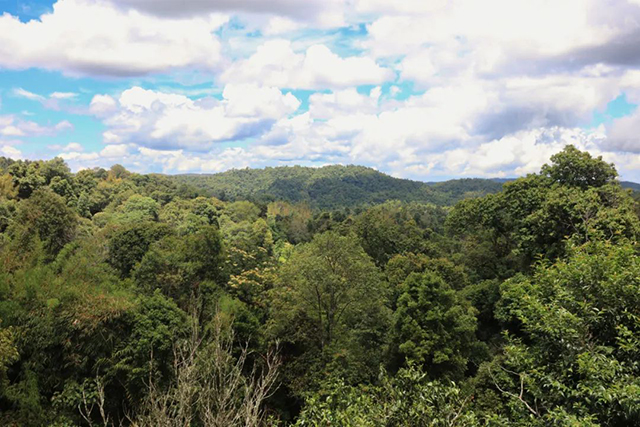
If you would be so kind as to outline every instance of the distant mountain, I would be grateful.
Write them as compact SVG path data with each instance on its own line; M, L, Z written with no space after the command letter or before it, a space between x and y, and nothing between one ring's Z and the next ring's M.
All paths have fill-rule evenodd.
M388 200L430 203L441 205L451 205L464 198L476 197L500 191L502 184L491 180L483 179L459 179L435 183L428 183L396 178L367 167L334 165L318 168L304 167L300 166L234 170L212 175L179 175L174 178L181 182L189 184L208 194L224 200L236 200L245 199L257 201L285 200L291 202L306 202L315 208L328 209L360 206L381 203Z
M463 199L477 197L500 191L504 183L514 180L516 178L498 178L486 179L474 178L456 179L440 182L424 182L395 178L368 167L350 165L346 166L333 165L319 168L296 166L270 167L262 169L237 169L215 174L193 174L175 175L173 179L192 186L209 195L225 200L249 200L263 202L282 200L294 203L307 202L313 207L323 209L334 209L370 205L390 200L399 200L407 202L431 203L442 206L452 205ZM621 181L622 186L640 192L640 184L626 181Z
M621 184L623 188L627 188L632 190L635 192L640 192L640 184L638 183L627 181L620 181L620 185Z

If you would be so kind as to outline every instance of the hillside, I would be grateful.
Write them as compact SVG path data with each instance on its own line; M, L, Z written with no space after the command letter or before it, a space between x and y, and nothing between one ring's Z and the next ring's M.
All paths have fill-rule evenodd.
M620 181L621 186L624 188L633 190L635 192L640 192L640 184L634 182L626 181Z
M330 209L376 204L389 200L433 203L437 205L452 205L463 198L476 197L500 191L502 184L491 180L479 179L460 179L437 183L428 183L396 178L367 167L331 165L319 168L304 167L300 166L234 170L212 175L179 175L174 178L181 183L188 184L223 200L247 199L256 201L283 200L294 202L307 202L315 208Z

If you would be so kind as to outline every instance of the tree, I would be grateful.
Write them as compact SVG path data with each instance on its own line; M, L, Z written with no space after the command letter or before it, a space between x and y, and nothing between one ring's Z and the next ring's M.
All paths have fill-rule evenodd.
M160 206L156 201L149 197L142 196L138 194L134 194L126 200L120 209L122 213L121 221L133 222L140 221L157 221Z
M175 228L178 234L188 234L193 232L198 228L202 226L213 225L218 225L219 210L221 209L220 202L213 199L207 199L203 197L198 197L191 200L177 199L170 202L163 206L159 214L159 221L166 223Z
M173 235L167 236L152 244L134 271L133 276L141 289L148 293L152 293L156 289L161 290L164 294L178 301L183 307L190 301L192 297L200 295L201 285L206 282L215 283L221 281L223 270L222 266L223 256L221 236L216 227L212 226L207 226L201 228L191 235L181 237Z
M582 243L595 238L634 238L640 230L632 199L615 179L616 173L613 166L569 146L565 150L552 157L552 163L543 167L540 174L534 174L505 184L503 192L478 199L464 201L456 205L447 219L447 226L450 232L461 241L460 250L464 261L481 279L508 278L518 272L527 272L535 261L544 258L554 260L564 256L568 241Z
M277 387L276 383L280 361L275 351L271 351L254 361L252 368L249 364L249 352L246 346L240 349L239 354L234 347L234 333L220 316L216 315L209 326L207 337L202 337L199 333L198 315L193 315L192 320L192 334L187 339L176 340L174 346L173 379L167 388L161 388L152 380L149 385L149 393L140 415L132 424L139 427L171 426L182 427L196 423L205 427L260 427L266 425L267 417L264 408L265 400L271 396Z
M73 239L77 223L77 218L74 212L69 208L62 197L45 188L35 191L30 198L20 203L16 215L14 233L28 237L36 237L42 242L45 252L49 257L53 257L68 243Z
M273 292L272 314L274 318L275 336L292 345L300 346L308 361L303 366L299 366L301 378L308 378L328 364L338 361L349 369L351 375L364 377L372 375L379 363L385 342L385 337L388 321L387 296L380 274L374 264L352 236L345 237L328 232L314 237L312 242L297 247L290 259L284 264Z
M0 199L14 199L18 194L18 189L14 185L12 176L9 174L0 175Z
M185 312L180 309L174 301L165 297L159 292L155 292L148 296L142 296L137 300L135 309L128 311L122 321L129 331L124 340L118 342L109 360L103 360L105 375L116 380L123 385L131 402L137 405L146 397L147 393L148 382L151 375L156 379L156 385L166 386L171 380L173 372L172 366L174 358L173 349L173 343L189 336L189 319Z
M482 425L473 411L472 396L466 393L454 383L433 381L424 372L412 365L405 369L401 369L394 377L382 371L380 385L370 386L351 386L339 379L334 379L324 384L320 391L309 396L295 426L318 426L375 427L379 426L400 427L469 427Z
M434 378L449 377L461 379L472 356L482 356L482 346L475 337L477 325L476 312L469 302L460 297L440 276L432 272L412 273L403 283L393 319L393 338L399 356L405 361L412 361L425 368L429 375Z
M425 252L431 255L435 254L434 248L430 246L427 238L441 223L442 218L439 214L439 210L432 206L406 205L396 202L387 202L387 203L368 209L357 217L355 221L355 228L364 250L372 257L378 266L384 266L393 255L409 252L417 253Z
M57 178L58 182L64 181L68 182L73 180L68 167L61 158L55 158L48 161L24 161L20 160L13 163L9 166L8 171L12 177L20 198L29 198L34 191L42 187L50 185L53 180Z
M135 265L142 260L150 245L154 242L171 233L170 229L165 225L147 221L143 221L125 225L115 229L108 242L108 263L117 270L123 278L128 277Z
M572 187L578 187L584 190L590 187L599 187L612 182L618 175L616 170L613 164L609 164L603 161L601 156L594 158L587 152L583 152L579 150L572 145L567 145L561 152L556 154L551 157L551 165L545 164L541 170L541 174L550 178L553 182Z
M532 425L546 425L574 420L584 423L575 425L599 425L604 426L637 425L640 421L640 326L640 260L632 244L614 245L608 242L592 242L584 246L574 249L568 259L550 266L540 265L532 277L518 276L504 283L498 313L499 318L510 326L504 353L482 369L487 387L498 391L503 399L503 406L493 408L498 412L503 411L514 423L529 419Z

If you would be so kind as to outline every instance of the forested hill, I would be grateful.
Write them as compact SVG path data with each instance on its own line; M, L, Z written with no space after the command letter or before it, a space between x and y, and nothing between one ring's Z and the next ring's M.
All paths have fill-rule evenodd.
M481 196L500 191L502 183L485 179L460 179L437 183L428 183L396 178L367 167L333 165L319 168L304 167L300 166L234 170L212 175L179 175L174 178L183 183L188 184L222 200L230 201L244 199L259 201L284 200L290 202L307 202L315 208L330 209L378 204L388 200L398 200L406 202L425 202L443 206L452 205L462 199Z
M640 184L634 182L626 181L621 181L620 183L623 188L630 189L634 191L635 192L640 192Z

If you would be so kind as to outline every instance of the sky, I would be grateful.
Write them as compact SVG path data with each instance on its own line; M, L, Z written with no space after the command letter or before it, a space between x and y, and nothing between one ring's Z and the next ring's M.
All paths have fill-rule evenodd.
M615 163L622 179L640 181L640 19L640 0L57 0L0 0L0 155L18 159L64 158L73 171L118 163L135 172L212 173L234 168L294 165L355 164L369 166L398 177L429 181L461 177L513 177L535 172L568 143Z

